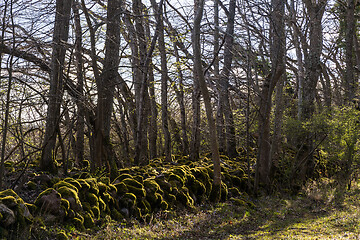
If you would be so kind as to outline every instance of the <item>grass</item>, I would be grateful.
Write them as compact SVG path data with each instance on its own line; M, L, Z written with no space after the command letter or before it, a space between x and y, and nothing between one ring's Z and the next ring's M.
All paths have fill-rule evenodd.
M360 185L355 185L351 191L345 193L344 200L341 205L337 205L324 199L319 198L315 200L304 194L296 197L266 196L254 200L255 207L236 206L231 202L221 203L214 206L201 206L191 212L188 211L159 213L147 224L141 224L134 220L129 224L109 223L106 228L91 236L78 238L85 239L157 239L161 240L180 239L194 239L198 240L213 239L360 239Z

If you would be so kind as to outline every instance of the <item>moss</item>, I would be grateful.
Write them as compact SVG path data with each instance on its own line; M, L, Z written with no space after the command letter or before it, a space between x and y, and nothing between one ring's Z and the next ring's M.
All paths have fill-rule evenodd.
M84 179L79 179L77 180L78 182L81 186L82 191L88 191L90 188L90 184Z
M10 208L14 208L18 204L16 198L13 196L4 196L6 197L2 197L0 198L0 202L1 202L6 205L6 206Z
M141 201L138 205L140 209L141 208L142 209L144 214L150 213L152 209L151 205L150 204L147 200L145 200Z
M80 179L84 179L91 178L91 174L87 171L80 173L78 178Z
M97 182L97 179L95 178L88 178L84 180L90 185L90 189L89 190L90 192L95 194L97 195L99 194L99 190Z
M113 192L116 193L117 192L117 188L112 184L108 184L110 185L106 185L108 186L108 190L109 192Z
M31 214L34 214L36 212L37 208L37 206L35 204L25 203Z
M99 202L99 206L100 212L105 212L107 207L105 202L103 201L101 197L98 198Z
M95 218L98 219L100 218L100 210L98 206L93 206L92 205L91 210Z
M170 192L169 193L172 191L172 187L170 183L166 180L165 181L164 177L157 177L159 178L155 178L155 180L159 185L162 190L166 192Z
M101 194L108 191L109 188L106 184L102 182L98 182L98 186L100 194Z
M185 187L184 187L178 191L177 196L176 194L176 199L183 205L187 207L193 207L194 203L193 199L190 196L187 188Z
M117 183L122 181L123 180L127 178L133 179L133 176L127 173L124 173L120 175L116 178L115 179L113 182L113 183Z
M115 203L115 201L113 197L108 193L104 193L102 198L106 205L107 204L114 205Z
M58 189L62 187L65 187L73 190L77 193L79 192L78 188L70 183L69 183L65 181L60 181L53 186L56 189Z
M146 192L144 188L142 187L143 188L139 188L129 185L127 187L130 193L132 193L136 195L138 197L136 198L142 199L146 197Z
M110 215L112 216L110 217L117 221L121 221L125 218L124 217L118 210L114 208L113 210L112 208Z
M227 199L228 193L228 189L227 185L223 182L221 184L221 201L225 202Z
M168 201L168 202L172 204L176 202L177 200L176 196L173 194L168 194L165 196Z
M192 180L191 183L188 184L189 188L190 191L197 197L199 202L202 200L206 192L206 189L203 183L195 179L196 180Z
M130 178L127 178L121 181L128 186L129 186L129 185L134 187L137 188L143 188L143 184L142 184L138 181L134 179Z
M57 197L60 198L61 198L61 197L60 193L53 188L49 188L40 193L34 202L34 204L38 206L39 205L39 201L42 197L50 194L54 192L55 192Z
M82 186L78 181L72 178L65 178L63 181L67 182L71 184L77 188L79 190L81 190Z
M206 190L206 195L209 196L212 190L211 178L210 177L207 171L207 168L203 167L196 167L192 169L191 170L191 171L197 180L201 182L205 186Z
M245 202L243 199L235 198L231 198L229 199L232 203L233 202L234 205L241 206L247 206L246 200Z
M84 202L82 203L83 209L86 213L87 212L91 211L91 207L90 203L86 202Z
M126 205L126 207L131 209L135 207L137 199L137 196L132 193L127 193L122 197L121 202L122 202L125 207Z
M121 182L122 183L118 183L114 184L114 186L117 190L116 191L118 195L122 195L128 192L129 191L125 183Z
M98 182L104 183L105 185L109 185L111 182L109 177L102 177L98 179Z
M155 193L159 191L160 190L160 186L154 179L153 177L152 179L148 179L144 180L143 184L145 188L147 193L151 192Z
M72 219L72 224L74 225L77 230L81 231L85 231L84 223L83 225L84 220L78 217L76 217Z
M58 240L68 240L69 239L65 232L63 231L56 233L55 238Z
M175 182L178 187L180 187L184 186L185 182L184 178L180 177L180 176L173 173L171 173L168 177L168 179L167 179L169 183L174 182Z
M61 198L61 206L64 206L64 208L67 212L70 208L70 204L68 200L63 198Z
M228 193L230 197L236 197L241 196L241 192L237 189L239 188L233 187L228 189Z
M168 208L168 203L167 202L163 200L162 202L161 200L160 206L162 210L167 210Z
M0 198L8 196L12 196L16 198L17 199L19 199L19 196L11 189L7 189L5 190L0 192Z
M71 210L72 209L76 211L80 210L82 207L82 205L77 193L75 190L65 186L63 186L59 188L58 191L61 195L61 197L67 199L70 203Z
M28 181L26 184L26 187L30 190L36 190L38 186L37 184L32 181Z
M84 219L84 227L88 229L89 227L90 229L94 227L95 225L94 219L92 217L90 213L86 213L83 215Z
M99 201L98 197L93 193L89 192L86 194L86 198L85 201L89 203L93 206L94 205L98 206L99 202Z

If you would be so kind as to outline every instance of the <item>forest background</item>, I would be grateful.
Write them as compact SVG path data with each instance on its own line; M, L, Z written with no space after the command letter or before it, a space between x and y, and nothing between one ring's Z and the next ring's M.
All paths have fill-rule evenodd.
M123 0L48 0L44 1L2 0L0 6L1 19L0 38L1 111L0 188L8 188L10 184L6 178L6 161L26 167L31 161L42 171L66 175L74 169L85 169L90 172L103 171L115 180L119 169L135 166L145 166L155 159L173 164L180 158L195 163L205 156L212 159L214 192L220 195L222 159L230 159L242 163L248 178L246 190L252 193L281 191L296 192L310 179L332 178L343 192L358 174L359 154L359 111L358 84L360 65L359 21L360 5L357 0L288 0L246 0L212 1L198 0L194 2Z

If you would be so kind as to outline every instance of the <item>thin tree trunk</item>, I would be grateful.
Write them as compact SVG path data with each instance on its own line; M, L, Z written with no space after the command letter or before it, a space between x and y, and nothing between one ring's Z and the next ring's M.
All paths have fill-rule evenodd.
M223 106L223 111L225 119L226 131L226 150L227 154L231 159L237 156L236 146L235 131L233 116L230 104L229 97L230 99L229 92L229 80L231 69L232 62L233 58L233 38L234 30L235 14L236 0L230 0L229 6L227 26L225 39L224 54L224 65L223 67L220 81L221 95L220 101L222 102Z
M202 66L201 57L201 53L200 36L201 34L200 25L203 14L204 4L204 0L196 0L194 10L195 11L194 24L192 36L194 57L194 81L198 81L204 100L206 113L207 117L209 130L211 151L212 155L212 159L214 166L213 196L212 200L216 202L220 199L221 193L221 175L220 158L218 146L215 121L213 115L210 96L207 87Z
M98 91L98 99L96 111L95 130L95 157L96 167L103 167L105 163L107 170L111 173L116 170L116 157L112 148L110 135L111 119L113 108L114 91L116 83L115 79L117 78L118 73L119 57L120 35L120 23L122 0L109 0L107 8L107 22L105 46L105 55L103 71L99 78L100 82L97 83Z
M184 156L188 155L189 153L189 143L187 133L186 108L185 110L184 95L183 76L182 71L180 65L180 59L179 55L178 48L174 42L174 48L175 52L176 60L179 64L177 66L177 71L179 82L179 89L176 88L176 85L174 85L175 90L180 109L181 122L182 136L182 152Z
M82 29L81 27L79 9L80 5L78 1L73 5L74 18L75 28L76 41L75 39L75 56L77 75L77 90L79 94L79 98L76 103L77 105L77 113L76 136L76 141L75 145L76 152L76 165L81 166L84 159L84 129L85 125L84 116L85 115L83 103L84 95L83 91L84 83L83 63L82 52Z
M171 136L169 131L168 110L168 103L167 99L168 95L168 77L167 58L165 45L164 30L164 23L163 18L161 13L157 17L157 21L159 25L159 42L158 40L161 62L161 111L162 125L164 137L164 142L165 158L167 162L171 162ZM153 7L156 12L162 13L163 6L159 6L160 8L159 10L157 6L155 0L151 1Z
M255 178L255 194L260 183L264 183L266 187L270 188L270 172L272 164L271 157L270 128L270 116L272 105L272 94L277 83L281 78L285 70L285 38L284 15L285 0L272 0L272 13L270 17L270 55L272 66L270 74L266 78L261 91L259 109L259 148Z
M315 111L315 106L314 102L316 93L316 86L318 82L321 69L320 57L322 52L323 39L322 30L322 18L324 13L327 0L321 0L318 2L314 2L310 0L304 0L305 5L309 16L310 30L309 34L310 42L308 54L305 60L306 72L306 76L304 80L304 85L302 95L303 102L300 106L300 120L305 122L311 119ZM312 156L313 146L313 134L309 131L305 137L303 146L300 154L298 154L299 158L297 160L299 169L294 169L294 171L299 172L299 175L293 179L304 181L307 177L311 177L313 173L314 164Z
M59 124L60 108L62 100L64 84L63 78L64 67L66 48L62 42L67 42L69 29L69 22L72 3L72 0L56 0L56 10L54 31L53 40L53 49L51 63L50 86L49 97L45 133L43 144L43 148L40 165L41 169L47 171L53 172L57 170L54 163L54 153L56 142L56 137L59 130Z
M355 19L354 15L355 5L355 0L347 0L346 16L345 23L346 28L345 33L345 53L346 59L345 88L345 101L351 102L355 96L356 92L356 83L354 73L354 47L355 25Z

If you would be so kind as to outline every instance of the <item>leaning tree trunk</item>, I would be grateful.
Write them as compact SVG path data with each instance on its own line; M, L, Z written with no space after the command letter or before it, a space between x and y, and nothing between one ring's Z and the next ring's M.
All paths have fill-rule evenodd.
M200 35L201 33L200 29L200 25L203 13L204 5L204 0L195 0L195 14L193 31L192 35L194 58L194 81L198 81L204 100L206 113L207 117L210 137L210 143L212 156L212 160L214 165L214 177L212 195L212 200L216 202L220 199L221 193L221 174L220 159L217 138L215 121L213 117L210 95L208 91L206 83L202 66L201 57Z
M60 114L60 108L62 100L64 84L63 81L64 67L66 47L63 43L68 41L69 23L72 1L73 0L56 0L56 11L55 20L51 63L50 84L49 98L47 112L46 126L40 165L41 169L52 172L56 171L54 160L55 156L53 156L55 151L56 139L59 130Z

